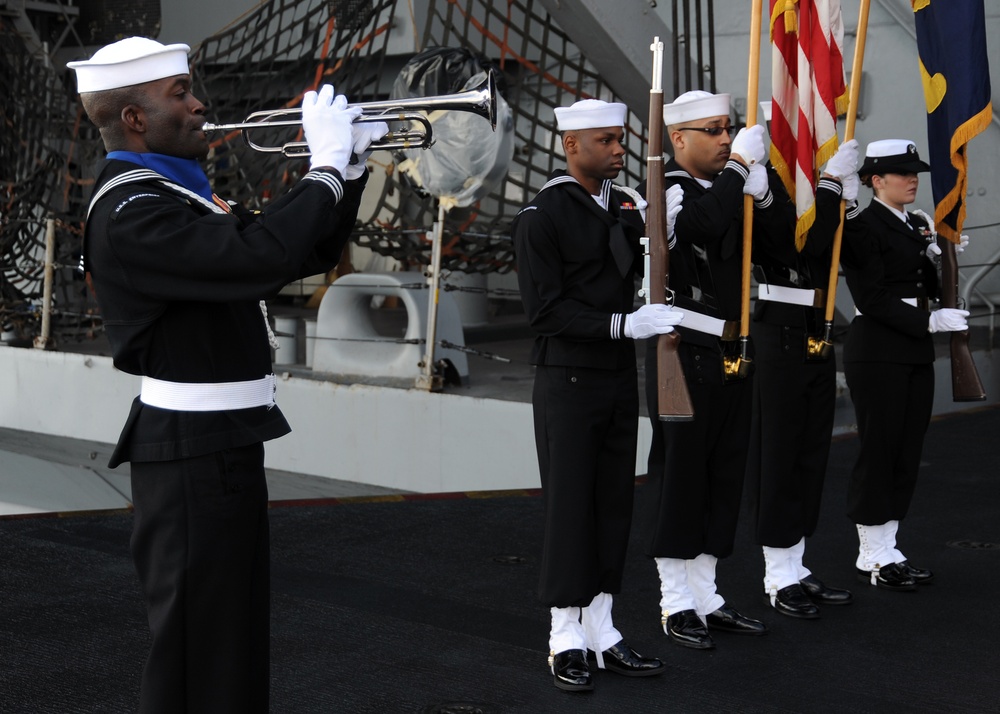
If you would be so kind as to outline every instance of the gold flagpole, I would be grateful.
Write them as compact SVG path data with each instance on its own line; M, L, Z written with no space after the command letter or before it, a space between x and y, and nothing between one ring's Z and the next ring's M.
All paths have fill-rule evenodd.
M861 0L852 68L844 141L850 141L854 136L866 40L870 0ZM835 308L835 302L839 276L839 267L846 207L846 199L842 199L840 206L840 221L833 240L831 263L827 292L824 334L822 340L821 350L825 354L833 348L831 339ZM814 347L810 344L810 353Z
M726 377L733 379L748 376L750 369L750 359L748 353L750 318L750 295L753 217L753 197L745 194L744 199L740 334L740 353L738 361L725 361L724 365ZM748 128L757 124L757 114L760 56L760 38L762 18L762 0L753 0L750 31L746 124Z

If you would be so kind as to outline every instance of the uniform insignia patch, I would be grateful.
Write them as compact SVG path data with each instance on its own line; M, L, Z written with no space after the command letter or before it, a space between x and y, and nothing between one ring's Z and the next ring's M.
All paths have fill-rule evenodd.
M159 198L160 196L154 193L138 193L130 196L117 205L112 214L113 219L117 217L121 210L133 201L139 198L148 197Z

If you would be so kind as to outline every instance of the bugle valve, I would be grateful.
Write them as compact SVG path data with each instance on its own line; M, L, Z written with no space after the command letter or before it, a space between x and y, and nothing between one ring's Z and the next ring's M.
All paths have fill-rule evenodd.
M475 113L489 121L495 131L497 116L496 81L492 72L486 72L486 78L475 88L452 94L427 97L381 100L348 105L361 108L362 113L354 122L404 122L420 124L420 128L409 128L390 132L370 145L373 150L428 148L433 144L433 130L426 113L437 111L459 111ZM302 126L301 107L252 112L241 123L221 124L206 123L202 129L207 132L240 132L244 141L249 148L262 153L280 153L288 157L305 157L311 155L305 141L291 141L279 144L262 144L251 138L251 132L292 127L298 128Z

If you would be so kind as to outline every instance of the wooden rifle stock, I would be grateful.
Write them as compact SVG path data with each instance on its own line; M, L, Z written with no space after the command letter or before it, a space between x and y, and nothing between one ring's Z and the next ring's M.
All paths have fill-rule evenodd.
M648 129L649 133L646 196L647 200L646 231L649 241L649 299L651 303L672 304L672 296L668 303L669 253L666 221L665 188L663 157L663 137L662 44L657 36L650 47L653 53L653 77L651 87ZM678 352L680 336L677 331L657 336L657 377L658 417L660 421L690 421L695 417Z
M986 400L986 395L969 348L969 331L951 332L950 341L953 400L957 402ZM941 278L942 282L941 303L944 308L956 308L958 304L958 269L954 243L939 234L937 242L941 250Z

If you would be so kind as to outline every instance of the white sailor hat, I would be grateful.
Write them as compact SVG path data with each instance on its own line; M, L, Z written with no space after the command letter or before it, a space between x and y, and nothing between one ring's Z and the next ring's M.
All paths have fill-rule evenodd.
M78 93L97 92L141 84L165 78L189 73L188 54L191 48L185 44L164 45L151 39L140 37L130 37L105 46L96 52L90 60L66 63L68 67L76 71Z
M730 111L730 93L714 94L701 90L692 90L679 95L672 103L665 104L663 114L664 122L667 126L705 118L720 116L728 116Z
M929 165L920 159L915 145L912 141L906 140L891 139L871 142L867 145L863 166L858 170L859 175L866 176L885 173L913 173L930 171Z
M558 107L554 109L558 131L563 131L612 127L624 127L627 109L624 103L611 103L595 99L586 99L577 102L569 107Z

